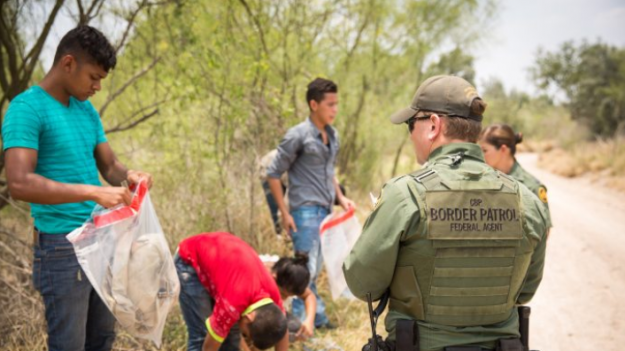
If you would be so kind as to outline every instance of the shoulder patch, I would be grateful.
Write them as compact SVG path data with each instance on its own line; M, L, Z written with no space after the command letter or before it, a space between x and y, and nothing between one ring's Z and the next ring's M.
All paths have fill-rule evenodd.
M538 196L540 200L544 203L547 203L548 201L547 195L547 191L545 187L544 186L540 186L538 190Z

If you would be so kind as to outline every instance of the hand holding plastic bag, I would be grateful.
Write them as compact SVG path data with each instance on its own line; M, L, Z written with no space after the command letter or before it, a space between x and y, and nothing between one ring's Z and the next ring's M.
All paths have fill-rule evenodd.
M73 245L80 264L92 285L123 328L133 336L150 340L160 347L163 329L168 312L177 300L180 288L173 260L154 208L151 202L147 185L144 181L135 186L131 206L118 206L111 209L96 207L90 220L69 234L67 238Z

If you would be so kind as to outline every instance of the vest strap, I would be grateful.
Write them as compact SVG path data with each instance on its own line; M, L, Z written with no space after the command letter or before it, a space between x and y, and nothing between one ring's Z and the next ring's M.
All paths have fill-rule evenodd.
M497 171L497 174L504 184L505 190L509 192L516 192L516 185L514 180L508 175L500 171Z
M427 190L431 190L441 183L441 179L438 175L436 171L432 169L430 169L423 172L419 172L413 175L413 177L417 182L422 184Z
M433 305L429 304L427 307L428 313L432 315L443 316L460 316L483 315L493 315L505 313L509 311L509 307L507 303L502 304L485 306L447 306Z

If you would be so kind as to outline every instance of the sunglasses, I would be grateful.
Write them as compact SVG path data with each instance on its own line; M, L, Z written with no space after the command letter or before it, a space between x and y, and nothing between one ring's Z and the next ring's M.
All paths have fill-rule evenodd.
M405 123L408 124L408 128L410 133L412 133L414 129L414 124L417 122L415 121L429 119L433 115L431 114L425 114L427 115L419 116L414 116L407 120Z

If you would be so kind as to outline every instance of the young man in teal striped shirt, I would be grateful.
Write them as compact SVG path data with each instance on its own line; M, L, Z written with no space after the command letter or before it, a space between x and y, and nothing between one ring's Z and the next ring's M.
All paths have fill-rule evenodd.
M64 236L84 223L89 217L96 203L108 208L122 203L130 204L132 194L120 184L124 181L136 183L143 177L151 186L151 176L144 172L128 170L116 157L107 141L99 115L88 99L101 89L101 81L116 64L116 51L100 31L88 26L80 26L66 33L58 46L52 68L39 85L27 89L12 100L6 113L2 127L3 148L5 152L6 170L10 193L13 199L30 202L35 225L33 277L34 286L43 296L48 330L48 350L111 350L115 336L114 329L115 319L87 279L78 262L72 246ZM103 187L99 179L98 171L111 186Z

